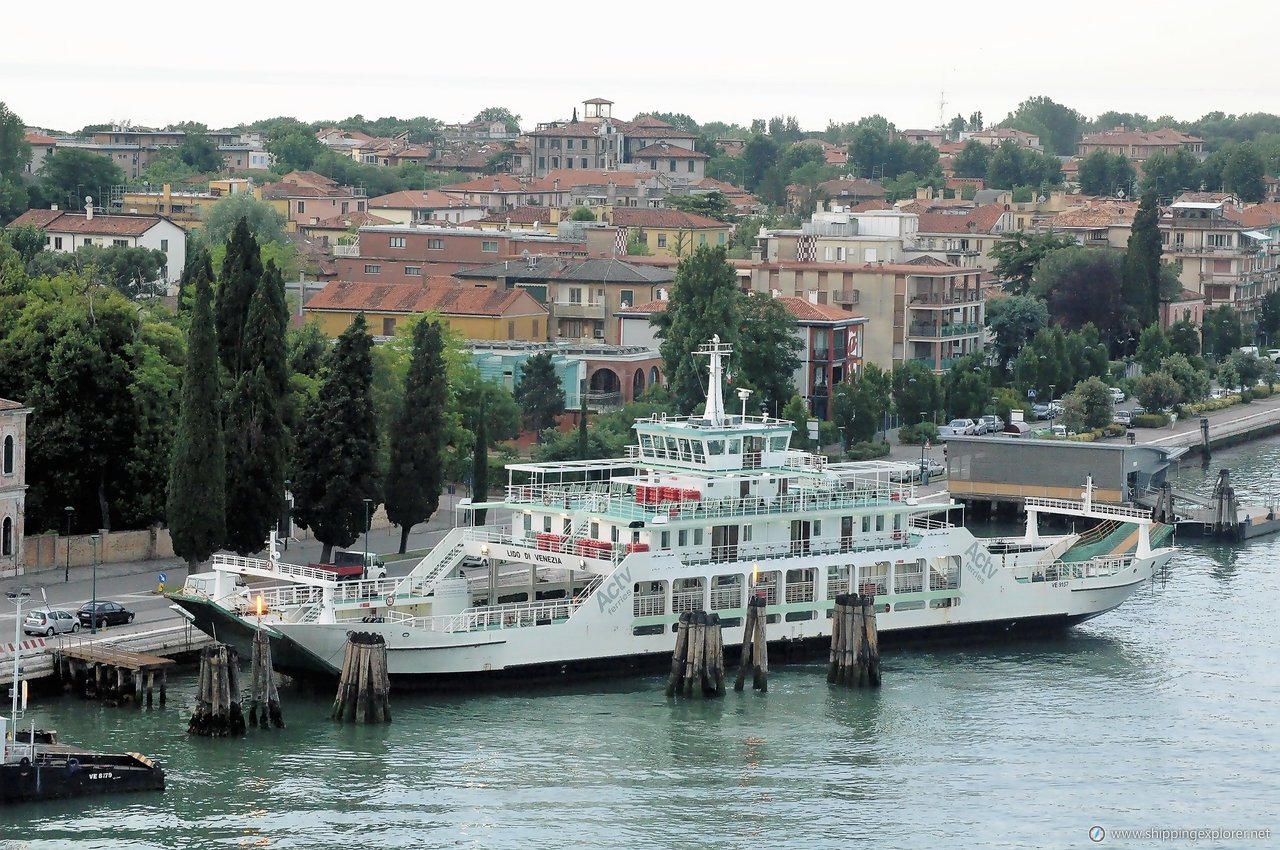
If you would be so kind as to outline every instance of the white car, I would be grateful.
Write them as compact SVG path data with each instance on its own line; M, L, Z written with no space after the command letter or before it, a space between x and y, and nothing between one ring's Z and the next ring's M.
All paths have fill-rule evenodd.
M1123 390L1117 387L1110 387L1109 391L1113 401L1117 403L1125 401L1127 397Z
M953 436L975 436L978 432L978 425L971 419L953 419L946 425L939 428L939 434L942 437Z

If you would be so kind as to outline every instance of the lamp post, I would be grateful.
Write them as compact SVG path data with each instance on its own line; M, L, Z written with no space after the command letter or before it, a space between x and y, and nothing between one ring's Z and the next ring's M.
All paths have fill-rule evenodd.
M370 511L372 500L368 498L363 499L365 510L364 539L364 568L368 569L368 534L370 518Z
M30 593L27 587L23 586L15 590L9 590L5 592L6 597L16 605L14 648L14 659L12 691L12 718L11 723L13 740L16 744L18 707L18 698L20 687L19 673L20 669L22 606L25 601L30 598ZM0 741L0 755L3 751L3 745Z
M96 591L96 572L98 563L97 554L97 545L99 541L99 535L90 535L93 555L92 560L92 582L90 608L91 620L91 634L96 635L98 618Z
M290 512L289 497L292 480L284 479L284 490L282 508L280 518L280 535L283 545L283 550L287 552L289 536L291 536L291 521L287 523L288 527L286 527L286 521L291 519Z
M66 532L65 536L66 556L66 560L64 572L64 582L69 582L70 533L74 511L74 507L69 505L64 507L66 518Z

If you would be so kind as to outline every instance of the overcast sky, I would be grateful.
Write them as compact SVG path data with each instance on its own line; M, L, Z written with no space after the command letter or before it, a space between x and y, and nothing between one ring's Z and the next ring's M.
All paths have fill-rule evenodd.
M19 2L4 11L4 47L0 54L0 99L31 126L68 130L113 120L153 126L193 119L217 128L282 114L309 120L424 114L447 121L469 120L482 106L503 105L522 117L522 126L565 117L587 97L611 98L617 118L652 109L687 113L700 122L794 114L806 130L879 112L901 128L937 126L941 93L946 91L945 117L981 110L989 123L1001 120L1025 97L1044 94L1091 117L1107 109L1191 119L1213 110L1235 113L1280 110L1275 71L1267 62L1265 2L1099 2L875 3L844 0L823 3L691 2L670 4L482 2L368 4L343 2L219 4L140 1L110 8L83 0L62 0L53 7Z

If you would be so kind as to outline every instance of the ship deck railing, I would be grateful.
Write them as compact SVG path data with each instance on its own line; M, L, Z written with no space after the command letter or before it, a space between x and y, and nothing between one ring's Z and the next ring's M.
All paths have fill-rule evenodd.
M685 564L694 565L740 561L762 561L800 557L863 552L873 550L889 551L906 548L920 543L920 536L917 531L886 530L824 541L796 541L753 544L747 543L716 545L711 547L709 554L682 552L680 558Z
M1091 501L1086 508L1084 501L1035 497L1028 497L1023 501L1026 509L1044 510L1078 514L1085 513L1089 515L1114 517L1131 522L1151 522L1151 510L1147 508L1138 508L1121 505L1115 505Z
M1102 578L1117 575L1129 566L1134 559L1130 556L1098 558L1089 561L1073 562L1055 561L1047 565L1027 565L1013 568L1014 578L1020 582L1052 582L1092 578Z
M427 616L413 616L394 610L387 611L383 617L384 621L427 631L446 634L528 627L564 622L585 603L602 581L602 577L597 576L576 597L471 607L458 613Z
M666 516L670 520L697 520L892 506L896 503L907 504L914 498L914 487L909 484L852 490L843 488L823 490L807 490L769 498L751 497L707 498L655 503L636 503L634 493L627 493L622 485L614 485L605 491L600 484L575 486L537 485L512 485L507 488L505 503L510 506L538 505L565 511L581 510L627 521L648 520L655 516Z

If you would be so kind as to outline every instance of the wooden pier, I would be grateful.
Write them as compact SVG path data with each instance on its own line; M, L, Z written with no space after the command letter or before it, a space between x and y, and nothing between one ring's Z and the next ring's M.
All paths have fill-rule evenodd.
M144 699L148 708L153 705L155 687L158 679L160 704L164 705L167 700L167 671L177 663L173 659L121 649L102 643L84 643L57 648L54 652L54 664L66 690L72 690L86 697L116 703L134 701L140 708Z

